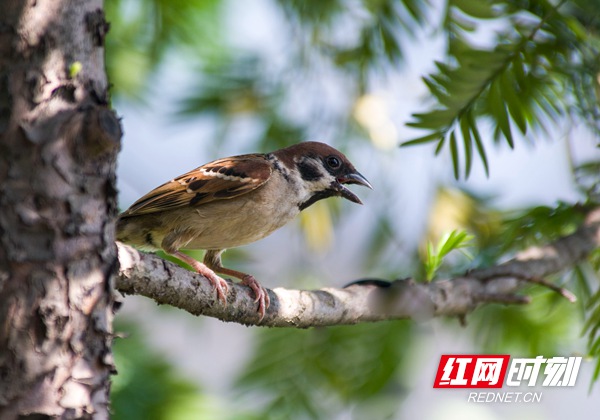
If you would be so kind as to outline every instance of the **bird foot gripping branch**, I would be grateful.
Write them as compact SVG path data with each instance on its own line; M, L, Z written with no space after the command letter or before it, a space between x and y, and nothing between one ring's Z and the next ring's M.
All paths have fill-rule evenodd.
M270 302L268 293L252 275L222 267L221 254L225 249L240 246L262 239L287 223L303 210L321 199L339 196L361 205L361 200L344 185L357 184L372 188L370 184L341 152L325 144L316 142L303 142L271 153L242 155L219 159L201 166L162 185L146 194L120 215L117 224L117 239L145 250L154 251L161 249L187 263L214 285L218 298L225 303L229 285L215 273L233 276L242 280L242 284L249 286L256 298L261 321ZM207 249L203 264L183 253L181 249Z

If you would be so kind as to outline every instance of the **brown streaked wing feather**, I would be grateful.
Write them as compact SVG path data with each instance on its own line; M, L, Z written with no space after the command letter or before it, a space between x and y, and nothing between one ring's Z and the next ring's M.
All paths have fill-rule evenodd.
M186 206L197 206L218 200L228 199L239 196L254 190L264 184L270 177L272 168L264 154L250 154L221 159L206 164L174 179L156 188L138 200L127 210L123 213L122 217L133 216L164 211Z

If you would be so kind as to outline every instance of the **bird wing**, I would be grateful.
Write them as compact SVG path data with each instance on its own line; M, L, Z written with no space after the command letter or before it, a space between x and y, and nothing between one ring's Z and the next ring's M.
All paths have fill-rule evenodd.
M271 177L272 167L265 154L249 154L220 159L206 164L182 175L154 189L134 203L121 217L133 216L164 211L186 206L199 206L214 201L233 198L250 192L261 186Z

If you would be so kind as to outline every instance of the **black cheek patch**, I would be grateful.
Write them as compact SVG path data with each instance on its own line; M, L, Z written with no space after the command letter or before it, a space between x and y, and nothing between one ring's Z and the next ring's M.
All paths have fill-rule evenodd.
M297 162L297 168L299 171L302 179L306 181L315 181L323 177L317 168L311 164L305 161Z

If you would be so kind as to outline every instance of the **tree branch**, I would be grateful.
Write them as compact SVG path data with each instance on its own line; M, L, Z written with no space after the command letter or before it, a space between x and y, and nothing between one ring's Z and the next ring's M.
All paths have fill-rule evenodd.
M567 269L583 259L600 246L600 210L595 210L584 225L575 232L546 246L527 249L505 263L485 269L473 270L460 277L420 284L411 279L399 280L389 283L379 280L361 280L345 288L326 288L310 291L279 288L268 291L272 303L261 323L249 288L231 282L226 305L218 300L211 284L201 276L151 254L141 253L131 247L117 242L120 264L117 289L126 294L139 294L150 298L161 304L169 304L194 314L214 317L224 321L252 325L306 328L314 326L342 325L404 318L423 319L439 316L463 316L482 304L493 302L508 304L524 304L530 301L529 297L516 294L526 281L550 287L570 299L570 293L544 281L543 277Z

